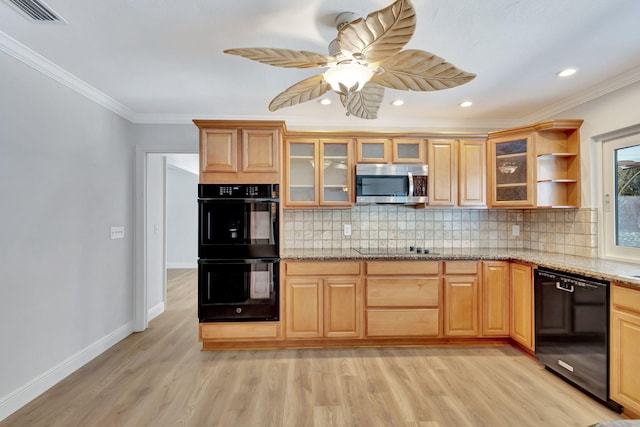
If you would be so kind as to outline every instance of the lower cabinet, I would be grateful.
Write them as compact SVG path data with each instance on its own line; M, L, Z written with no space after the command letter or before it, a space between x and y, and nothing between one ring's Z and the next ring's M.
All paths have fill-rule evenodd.
M347 261L343 262L302 262L286 261L285 266L285 335L287 339L340 338L357 338L361 336L362 302L360 280L360 263Z
M480 334L479 323L479 285L477 271L479 264L475 261L444 261L444 336L461 336L476 337Z
M482 335L487 337L492 336L509 336L510 330L509 320L510 316L509 309L510 305L509 296L509 262L505 261L482 261L482 310Z
M626 412L635 417L640 417L640 291L619 286L614 284L611 289L610 340L610 395L611 399L624 406Z
M366 287L366 337L436 337L440 335L440 292L439 261L365 261Z
M533 352L535 350L534 335L534 303L533 280L533 267L527 264L511 263L510 270L511 317L510 326L510 337L527 349Z

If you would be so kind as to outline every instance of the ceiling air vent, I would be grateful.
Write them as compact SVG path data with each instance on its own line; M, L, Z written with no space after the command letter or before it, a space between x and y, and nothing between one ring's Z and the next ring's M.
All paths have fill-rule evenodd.
M56 13L47 5L41 1L37 0L3 0L8 4L15 8L30 20L38 22L63 23L67 22Z

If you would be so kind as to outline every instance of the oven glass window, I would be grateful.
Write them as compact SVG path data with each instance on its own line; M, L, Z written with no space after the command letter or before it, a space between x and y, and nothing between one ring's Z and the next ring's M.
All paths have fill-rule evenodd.
M261 304L274 299L277 278L274 274L274 269L277 263L267 262L257 263L219 263L205 264L201 266L203 283L201 290L201 302L205 304Z
M202 224L201 231L201 244L273 244L277 239L277 204L273 202L260 202L250 203L234 201L217 201L215 202L202 202L200 206L200 212Z

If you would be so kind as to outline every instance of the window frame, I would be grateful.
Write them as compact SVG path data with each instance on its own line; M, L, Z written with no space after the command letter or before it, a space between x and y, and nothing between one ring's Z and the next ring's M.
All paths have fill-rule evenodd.
M615 150L633 146L640 145L640 124L611 134L599 140L600 149L595 151L599 154L597 166L599 179L598 188L600 214L599 218L599 234L600 238L599 253L600 258L623 260L640 264L640 248L627 247L616 245L616 206L615 197L617 193L616 182L616 167L613 163L615 159Z

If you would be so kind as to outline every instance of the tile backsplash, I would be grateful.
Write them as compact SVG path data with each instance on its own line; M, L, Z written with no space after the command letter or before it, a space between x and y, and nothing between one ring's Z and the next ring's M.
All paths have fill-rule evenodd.
M518 248L549 251L564 254L591 257L597 257L597 208L567 209L503 210L471 209L416 209L399 205L358 205L351 209L320 210L288 209L284 211L284 249L377 248L405 248L415 246L432 249L497 248L501 249ZM344 224L351 224L352 236L343 236ZM519 226L519 236L513 236L513 226Z

